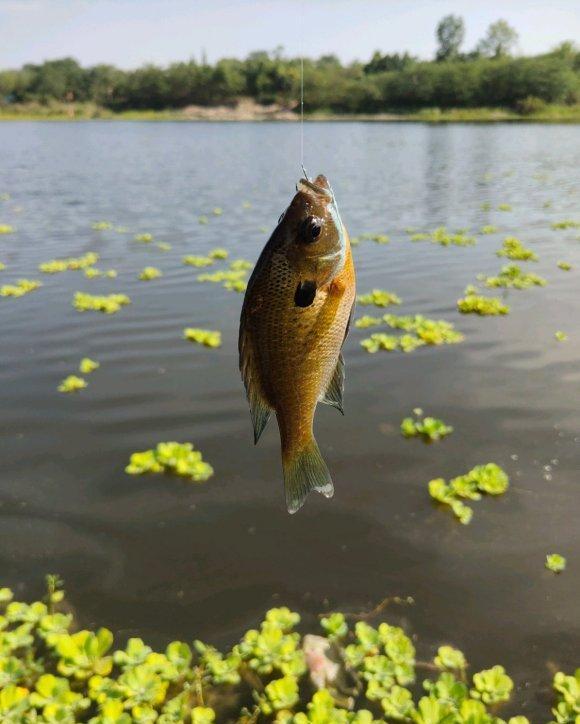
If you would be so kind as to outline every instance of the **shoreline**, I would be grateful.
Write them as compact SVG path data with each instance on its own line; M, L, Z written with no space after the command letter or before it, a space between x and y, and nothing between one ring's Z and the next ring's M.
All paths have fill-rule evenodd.
M192 106L181 109L153 110L134 110L115 112L90 104L60 104L43 106L38 104L0 107L0 121L89 121L93 120L122 121L232 122L299 122L300 118L293 110L276 105L268 106L247 103L234 106L202 107ZM316 112L305 114L305 122L369 122L392 123L410 122L421 123L480 123L503 122L564 123L580 123L580 104L572 106L549 105L533 113L521 114L507 108L459 108L447 109L431 108L408 112L387 112L372 114L351 114Z

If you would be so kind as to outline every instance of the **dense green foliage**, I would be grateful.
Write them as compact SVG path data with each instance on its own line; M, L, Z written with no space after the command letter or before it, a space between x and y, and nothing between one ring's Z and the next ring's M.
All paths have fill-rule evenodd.
M349 626L345 614L334 612L321 619L322 636L296 632L301 616L285 607L270 609L258 628L247 631L238 644L225 654L197 639L193 644L174 640L161 652L156 652L140 638L130 638L123 647L114 648L114 637L110 629L76 630L73 614L69 613L59 577L47 575L47 592L43 599L29 603L14 601L11 589L0 588L0 719L7 724L74 724L79 721L94 724L147 724L234 722L249 724L379 724L389 720L419 724L505 724L498 711L510 699L515 684L501 665L470 674L464 653L447 644L440 645L432 661L418 661L415 644L402 628L383 622L376 627L360 619ZM580 712L580 670L573 675L557 672L553 681L553 721L562 724L573 722ZM530 724L524 716L511 717L507 724Z
M572 104L580 103L580 53L573 43L565 42L551 52L533 57L510 57L516 34L504 21L495 22L475 50L468 53L459 52L465 28L461 18L449 16L442 20L437 29L439 48L434 61L419 60L408 54L383 54L377 50L366 64L358 61L345 65L334 55L304 60L305 108L307 112L370 113L435 108L510 107L525 115L540 111L547 103ZM208 106L232 103L242 98L250 98L261 104L278 103L289 108L296 108L300 85L300 58L286 58L279 50L253 52L244 59L224 58L213 64L191 60L163 67L148 65L132 70L122 70L108 64L83 68L71 57L0 71L0 106L23 103L90 102L113 111L180 108L192 105Z

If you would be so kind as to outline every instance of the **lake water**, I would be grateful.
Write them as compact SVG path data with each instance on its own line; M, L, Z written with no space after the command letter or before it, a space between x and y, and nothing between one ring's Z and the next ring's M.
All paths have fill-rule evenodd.
M383 616L416 635L419 657L427 660L441 643L453 643L465 652L474 670L501 662L517 682L513 708L537 721L547 718L553 667L570 671L580 664L580 478L580 247L579 230L553 231L551 222L580 216L580 127L559 125L455 125L316 123L305 128L305 162L309 172L328 174L350 234L389 233L392 243L382 246L366 241L355 249L359 293L383 287L403 297L397 313L420 313L454 322L465 335L463 344L370 355L358 344L368 331L353 329L346 344L346 417L325 406L317 410L316 436L336 482L334 500L311 496L302 512L290 518L284 509L278 431L272 422L256 448L237 366L237 323L243 295L196 281L198 271L181 263L184 254L203 254L217 245L253 262L291 197L300 170L298 124L110 123L4 123L0 124L0 192L11 196L0 204L0 222L14 225L16 233L0 237L1 284L23 277L43 280L42 289L19 299L0 299L0 585L12 585L22 597L40 594L44 573L60 572L82 625L108 625L121 640L135 634L155 643L200 637L218 645L231 644L273 604L294 606L312 628L320 611L366 611L388 596L414 597L414 606L389 605ZM506 235L516 235L540 255L540 263L527 265L547 279L547 287L504 293L512 311L505 319L461 316L455 300L478 273L493 274L506 262L494 255ZM428 480L453 477L485 462L496 462L509 472L512 486L504 496L474 503L474 521L466 527L430 502ZM129 476L123 472L131 453L167 440L192 441L215 468L215 476L203 486L164 476ZM433 446L400 437L399 422L417 406L455 427L451 437ZM404 229L469 228L475 231L489 223L500 229L467 248L410 242ZM49 276L36 271L40 261L98 251L100 268L117 268L118 279L87 279L78 271ZM76 312L70 301L77 290L95 293L124 292L134 302L114 316ZM102 363L78 395L60 395L55 388L86 355ZM223 347L213 351L182 340L186 325L223 331ZM565 554L569 568L558 577L543 568L546 553ZM142 231L173 245L169 253L131 239ZM137 281L141 268L159 266L164 277L148 283ZM129 228L128 234L91 230L98 219ZM554 340L556 329L570 333L566 344ZM567 273L557 267L559 259L576 267ZM512 212L494 210L501 202L512 205Z

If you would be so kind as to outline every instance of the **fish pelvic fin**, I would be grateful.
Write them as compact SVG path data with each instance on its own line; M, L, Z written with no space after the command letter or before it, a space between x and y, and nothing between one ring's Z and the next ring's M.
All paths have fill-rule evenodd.
M314 490L328 498L333 497L334 493L333 483L328 469L323 459L315 438L311 437L310 441L295 454L283 457L283 464L285 491L287 508L290 514L296 513L303 505L309 493Z
M330 381L326 390L319 400L323 403L337 408L344 416L343 400L345 373L345 366L342 354L340 352L336 366Z

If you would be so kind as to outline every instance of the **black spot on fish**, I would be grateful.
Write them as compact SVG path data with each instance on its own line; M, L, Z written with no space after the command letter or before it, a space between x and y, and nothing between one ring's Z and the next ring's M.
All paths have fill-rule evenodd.
M313 303L317 290L315 281L305 281L299 283L296 290L294 298L295 304L296 306L304 308L309 306Z

